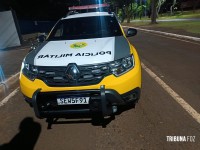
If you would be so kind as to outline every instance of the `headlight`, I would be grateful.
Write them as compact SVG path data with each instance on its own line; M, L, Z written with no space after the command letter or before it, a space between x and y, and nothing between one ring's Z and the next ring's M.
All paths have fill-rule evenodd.
M37 67L33 65L31 65L25 62L23 62L22 65L22 72L25 76L31 80L33 80L37 77L38 71Z
M111 73L115 75L115 76L119 76L127 72L133 68L134 66L134 59L132 54L131 56L124 58L123 58L119 60L114 61L109 64L110 69Z

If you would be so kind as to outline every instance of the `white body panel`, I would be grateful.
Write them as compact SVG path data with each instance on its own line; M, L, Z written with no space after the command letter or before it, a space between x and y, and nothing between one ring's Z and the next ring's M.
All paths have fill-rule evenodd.
M39 51L34 60L34 65L39 66L66 66L70 63L75 63L78 65L96 64L101 63L112 61L114 60L114 52L115 38L113 37L109 37L107 38L87 39L81 40L77 40L57 41L51 41L49 42ZM75 45L79 45L80 43L84 45L83 46L77 47L72 47Z

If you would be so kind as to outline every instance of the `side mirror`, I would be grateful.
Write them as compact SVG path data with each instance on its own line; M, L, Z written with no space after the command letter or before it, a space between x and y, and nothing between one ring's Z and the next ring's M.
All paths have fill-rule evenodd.
M133 28L128 28L127 32L126 33L127 38L128 37L135 36L137 34L137 30Z
M43 35L39 35L37 38L37 41L41 43L45 41L46 39L46 35L42 34Z

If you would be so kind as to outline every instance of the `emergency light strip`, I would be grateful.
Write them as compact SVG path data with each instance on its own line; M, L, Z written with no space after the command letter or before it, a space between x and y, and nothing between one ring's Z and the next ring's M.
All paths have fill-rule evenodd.
M94 5L89 5L79 6L75 6L69 7L69 10L78 10L91 9L96 9L94 8L98 9L97 8L105 7L109 7L111 5L107 4L92 4Z

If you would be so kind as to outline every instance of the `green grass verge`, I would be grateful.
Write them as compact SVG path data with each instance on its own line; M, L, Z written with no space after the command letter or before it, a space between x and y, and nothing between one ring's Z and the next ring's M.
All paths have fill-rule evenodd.
M126 23L121 24L124 25L128 25L136 27L156 27L154 28L158 27L167 28L178 29L183 30L187 32L192 33L200 34L200 21L182 21L174 22L176 21L172 22L160 22L157 24L153 24L155 25L150 24L150 22L145 21L141 21L139 22L132 22L128 24Z
M185 19L196 18L200 18L200 9L196 10L195 12L191 11L186 11L180 12L182 11L177 12L173 15L172 15L168 12L169 13L159 14L158 20L159 18L159 20L174 19ZM141 20L137 15L136 20L144 21L142 20L150 20L150 17L149 19L146 15L146 17L142 17Z
M123 25L128 25L138 27L160 27L165 28L178 29L183 30L190 33L200 34L200 21L182 21L164 22L159 22L159 23L154 25L150 24L150 18L144 17L140 20L139 21L137 17L136 19L138 20L132 20L132 22L128 24L124 22ZM200 18L200 9L199 9L195 11L195 14L192 10L190 11L176 12L176 14L171 16L169 13L161 14L159 16L157 20L175 19L181 19Z
M171 16L167 15L169 16L162 15L164 16L160 15L158 19L164 20L165 19L183 19L196 18L200 18L200 13L196 13L194 14L184 14L186 15L182 14L179 14Z
M170 15L170 13L160 14L158 19L180 19L195 18L200 18L200 10L196 10L195 12L191 11L186 11L180 12L182 11L177 12L173 15Z
M200 21L183 21L179 22L161 22L158 24L156 24L156 26L161 27L165 27L169 28L178 29L184 30L188 32L193 33L200 34Z

